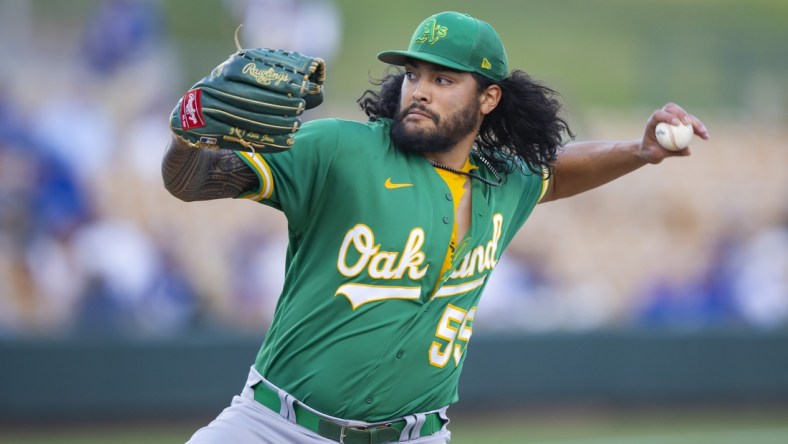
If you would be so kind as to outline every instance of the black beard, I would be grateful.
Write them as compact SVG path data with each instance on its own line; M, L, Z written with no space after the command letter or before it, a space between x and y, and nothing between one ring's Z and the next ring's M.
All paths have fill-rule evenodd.
M475 105L465 109L461 107L445 119L445 123L441 125L441 118L421 105L415 103L403 111L398 110L393 124L390 131L390 136L396 148L404 152L425 153L441 153L450 151L456 144L470 133L475 130L476 123L475 119L479 112L479 104L474 101ZM402 121L411 109L418 109L429 115L435 123L436 129L432 131L419 129L408 130Z

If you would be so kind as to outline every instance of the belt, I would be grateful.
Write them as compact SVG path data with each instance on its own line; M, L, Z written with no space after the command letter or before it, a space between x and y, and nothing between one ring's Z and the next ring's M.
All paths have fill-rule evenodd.
M344 426L322 417L303 407L300 403L296 402L293 406L295 414L295 423L312 431L326 438L345 444L381 444L399 441L402 432L407 425L407 421L403 419L367 427L356 427ZM258 383L253 387L255 400L276 413L280 413L281 403L278 394L264 383ZM428 413L421 428L419 436L427 436L439 432L443 426L443 421L438 413Z

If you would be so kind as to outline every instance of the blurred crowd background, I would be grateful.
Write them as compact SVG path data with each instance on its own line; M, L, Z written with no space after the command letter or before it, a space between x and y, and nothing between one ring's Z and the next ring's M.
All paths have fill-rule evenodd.
M788 5L779 1L628 2L623 0L583 1L394 2L383 4L345 0L230 0L218 1L75 0L66 2L0 0L0 337L106 334L152 336L177 335L197 329L265 331L283 281L286 234L285 218L268 208L245 200L183 204L163 190L159 163L169 138L168 115L184 91L234 50L233 31L241 23L241 45L292 49L326 58L328 63L327 102L305 118L334 117L364 119L354 102L386 68L374 58L377 51L404 47L415 26L430 13L450 9L466 11L493 24L503 36L513 67L524 69L563 93L568 118L580 139L639 139L648 114L668 101L676 101L706 121L712 140L693 144L693 156L649 167L603 188L569 200L540 205L495 270L476 320L478 330L535 331L606 329L783 329L788 327L788 111Z

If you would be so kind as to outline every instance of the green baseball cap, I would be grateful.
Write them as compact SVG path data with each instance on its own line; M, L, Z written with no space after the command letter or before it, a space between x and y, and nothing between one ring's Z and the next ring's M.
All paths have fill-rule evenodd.
M386 63L401 66L405 64L409 58L425 61L457 70L477 73L498 82L508 76L508 59L501 39L492 26L483 21L459 12L448 11L436 14L423 21L415 31L407 51L385 51L378 54L378 59Z

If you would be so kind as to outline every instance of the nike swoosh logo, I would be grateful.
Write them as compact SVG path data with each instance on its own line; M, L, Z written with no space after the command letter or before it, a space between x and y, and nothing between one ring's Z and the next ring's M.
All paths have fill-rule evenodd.
M413 184L407 183L396 184L391 182L391 177L387 178L384 184L384 186L388 189L394 189L413 186Z

